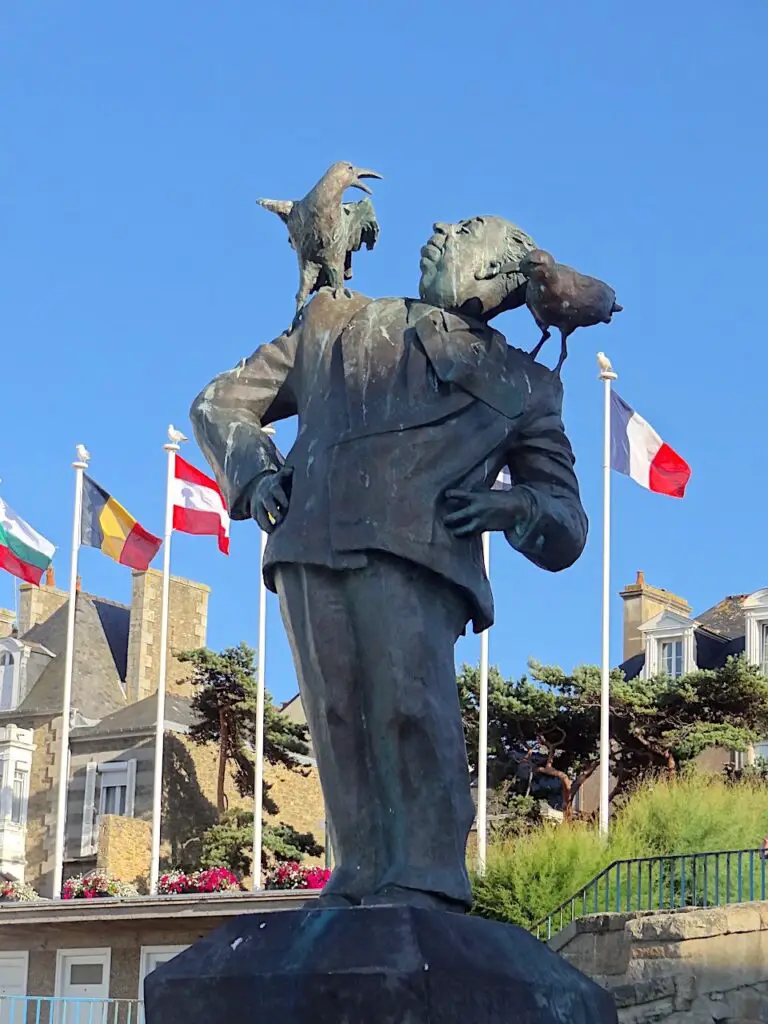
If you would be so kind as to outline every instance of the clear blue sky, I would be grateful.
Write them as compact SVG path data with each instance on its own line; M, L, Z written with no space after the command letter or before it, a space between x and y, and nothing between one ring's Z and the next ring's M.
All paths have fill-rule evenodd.
M283 0L279 3L132 0L128 5L79 0L66 4L5 0L0 18L0 333L3 357L1 494L57 546L58 582L66 582L71 521L73 445L82 441L93 451L92 474L150 529L162 531L165 427L170 420L185 429L191 399L210 378L279 333L291 317L296 265L279 222L254 204L257 196L301 196L334 159L351 159L386 175L376 188L381 244L356 260L355 288L372 295L417 293L418 251L433 222L488 213L507 215L561 260L612 282L626 311L611 325L577 333L565 369L567 421L592 530L586 553L574 568L557 576L541 573L495 537L491 568L498 606L490 656L506 675L521 672L530 656L567 666L600 658L601 397L593 356L603 348L620 372L619 391L694 467L684 502L646 493L627 478L614 477L614 593L643 567L649 581L683 594L701 611L723 595L766 586L764 434L768 357L765 339L766 144L768 9L760 0L557 4L427 2L333 5ZM258 534L255 525L234 524L231 558L219 556L213 539L176 536L172 569L212 585L209 640L212 647L256 639ZM113 599L128 599L131 574L92 549L82 551L83 586ZM292 667L274 599L269 610L268 686L281 698L295 690ZM511 343L530 348L538 332L524 309L499 320ZM459 644L458 659L477 659L478 638ZM620 654L620 599L614 597L614 654ZM1 576L0 606L13 603L12 579ZM282 426L277 439L287 447L293 431ZM202 456L191 444L185 453L202 467Z

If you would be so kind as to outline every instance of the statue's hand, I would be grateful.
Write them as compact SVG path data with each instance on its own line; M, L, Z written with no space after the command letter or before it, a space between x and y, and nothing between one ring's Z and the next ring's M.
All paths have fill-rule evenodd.
M492 531L510 531L522 521L527 521L531 513L531 498L525 488L513 487L511 489L483 491L449 490L446 495L452 509L444 518L444 524L455 536L462 537Z
M262 473L250 486L248 501L251 516L265 532L270 533L281 523L288 510L293 467L283 467L279 471Z

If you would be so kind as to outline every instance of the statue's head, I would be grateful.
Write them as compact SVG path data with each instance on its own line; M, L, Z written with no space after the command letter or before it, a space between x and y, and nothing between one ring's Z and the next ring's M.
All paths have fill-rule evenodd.
M507 309L516 308L525 302L525 279L517 269L525 254L535 249L535 242L516 225L500 217L482 216L452 224L435 223L433 234L421 251L421 269L420 294L423 300L446 310L461 310L478 319L488 320Z

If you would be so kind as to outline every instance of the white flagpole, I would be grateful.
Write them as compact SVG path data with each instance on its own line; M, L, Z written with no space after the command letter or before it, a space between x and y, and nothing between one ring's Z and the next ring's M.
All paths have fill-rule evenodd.
M478 774L477 797L477 844L478 866L480 873L484 873L487 859L487 798L488 722L488 684L489 662L489 632L487 628L481 633L480 642L479 718L478 727L478 759L477 770ZM489 575L490 553L490 534L486 532L482 536L482 546L486 575Z
M618 378L607 358L601 352L597 358L600 369L599 378L604 384L603 506L602 616L601 689L599 758L599 827L602 834L608 834L609 822L610 749L610 555L611 467L611 384Z
M257 700L254 763L254 810L253 833L252 891L261 891L263 882L262 865L263 827L264 732L265 681L266 657L266 606L267 594L263 576L263 565L268 533L261 531L260 536L258 628L257 669ZM262 427L262 431L268 435L275 435L274 427Z
M155 894L158 887L162 814L162 789L165 699L166 689L171 547L173 528L173 512L172 489L175 476L175 458L180 445L172 440L164 445L167 456L167 470L166 501L160 635L159 671L155 733L151 845L150 892Z
M69 772L69 744L71 701L74 657L74 640L79 550L81 541L81 530L83 474L88 467L89 453L83 445L78 445L76 450L78 458L71 466L75 471L75 491L73 517L70 581L68 602L64 681L62 701L62 718L60 734L58 784L55 833L53 888L53 899L61 899L65 850L67 795Z

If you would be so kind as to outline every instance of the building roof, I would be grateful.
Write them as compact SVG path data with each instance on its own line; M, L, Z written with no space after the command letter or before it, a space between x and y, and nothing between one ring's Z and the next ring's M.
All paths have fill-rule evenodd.
M95 725L83 726L73 729L71 734L73 741L78 739L87 740L103 736L124 733L145 733L150 736L155 730L157 707L156 693L148 697L108 714ZM191 699L177 694L166 693L164 723L165 729L178 732L186 732L197 719L191 705Z
M747 594L728 596L712 607L696 617L698 623L710 630L732 639L745 634L745 619L743 607L745 600L750 596Z
M126 697L121 684L121 674L103 622L108 620L113 642L118 632L116 622L118 617L111 609L99 611L97 604L110 605L83 593L78 593L75 608L75 643L72 685L72 707L89 719L99 719L126 705ZM28 692L15 714L20 717L26 714L56 713L61 711L64 683L68 602L58 609L45 621L34 625L20 640L41 645L55 655Z

